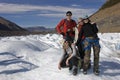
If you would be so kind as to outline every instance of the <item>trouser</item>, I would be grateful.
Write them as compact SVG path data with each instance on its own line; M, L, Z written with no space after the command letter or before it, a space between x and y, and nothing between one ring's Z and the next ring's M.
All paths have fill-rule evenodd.
M94 69L93 67L94 70L99 69L99 55L100 49L99 40L97 37L96 39L92 38L87 38L85 39L83 45L84 43L84 48L85 52L83 53L85 53L84 60L84 70L87 70L90 62L91 48L92 47L93 47L94 57Z
M69 61L69 66L66 65L66 61L68 57L65 57L62 61L60 65L62 65L60 66L64 68L67 67L71 67L72 68L74 66L78 67L78 63L79 59L75 56L73 56Z
M82 60L84 59L84 50L82 42L81 42L77 44L79 55Z

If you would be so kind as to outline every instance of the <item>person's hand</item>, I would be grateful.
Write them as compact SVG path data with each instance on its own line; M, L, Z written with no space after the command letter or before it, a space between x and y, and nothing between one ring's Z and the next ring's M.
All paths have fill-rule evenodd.
M75 45L77 43L72 43L72 45Z
M78 22L77 26L78 28L80 24Z
M91 22L91 24L97 24L95 22Z
M72 49L75 45L76 47L76 43L72 43L71 45Z
M61 70L61 66L62 65L58 64L58 69Z
M63 32L59 33L63 36L65 35Z

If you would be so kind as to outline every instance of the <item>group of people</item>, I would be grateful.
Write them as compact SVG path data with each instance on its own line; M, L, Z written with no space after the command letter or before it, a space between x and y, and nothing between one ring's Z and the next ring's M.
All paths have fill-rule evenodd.
M93 47L94 57L94 61L93 70L94 74L99 75L99 56L100 48L99 39L97 35L98 31L98 29L96 25L96 23L91 22L89 18L88 17L84 18L78 18L78 23L74 22L76 21L72 19L72 13L71 11L67 11L66 14L66 18L61 20L57 26L56 27L57 32L63 36L63 54L59 62L58 67L61 71L61 68L68 67L69 67L69 70L71 70L73 74L73 75L77 75L78 71L78 69L83 69L83 74L87 74L87 72L91 67L91 59L90 61L91 53L91 47Z

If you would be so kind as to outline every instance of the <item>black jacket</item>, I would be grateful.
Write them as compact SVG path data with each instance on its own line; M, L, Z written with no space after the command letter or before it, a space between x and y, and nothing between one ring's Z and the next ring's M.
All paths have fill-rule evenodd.
M81 29L81 31L79 33L79 39L78 40L80 41L82 37L83 36L88 37L92 37L97 38L98 37L97 34L98 33L98 29L95 23L93 24L89 23L85 23Z

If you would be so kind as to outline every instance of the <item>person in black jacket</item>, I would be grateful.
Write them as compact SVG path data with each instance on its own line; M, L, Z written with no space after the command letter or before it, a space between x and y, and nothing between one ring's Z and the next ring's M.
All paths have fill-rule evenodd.
M96 23L91 24L89 18L85 18L87 19L84 19L84 24L79 34L79 41L81 38L83 34L85 37L84 42L83 40L84 52L85 55L84 58L83 73L86 74L87 74L87 72L89 65L90 61L91 47L93 47L94 55L94 66L93 71L97 76L99 73L99 56L100 48L99 39L97 35L98 31L98 29L96 25Z

